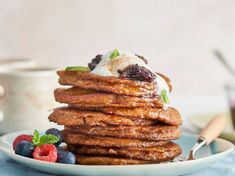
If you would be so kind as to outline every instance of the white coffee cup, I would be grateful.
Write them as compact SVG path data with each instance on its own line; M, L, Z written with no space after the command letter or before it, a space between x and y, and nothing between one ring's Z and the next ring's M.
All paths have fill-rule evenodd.
M27 68L31 68L35 66L36 65L34 60L33 60L26 58L8 57L10 58L6 58L2 59L0 57L0 73L4 72L8 72L13 70L16 69Z
M8 72L0 73L0 84L3 88L3 92L0 96L1 109L3 116L0 120L0 134L21 130L35 130L33 129L43 130L48 128L54 126L53 124L48 122L48 115L50 114L50 110L58 106L54 99L54 95L53 93L55 88L58 87L56 69L52 68L44 68L34 67L36 68L15 69Z
M27 58L17 57L3 57L5 58L0 58L0 74L3 73L10 72L15 69L26 68L31 68L35 66L35 61ZM0 121L3 121L3 113L0 109ZM4 90L2 86L0 86L0 95L2 95ZM0 107L2 107L2 101L0 101ZM1 133L1 128L0 130L0 135ZM0 81L1 83L1 79Z

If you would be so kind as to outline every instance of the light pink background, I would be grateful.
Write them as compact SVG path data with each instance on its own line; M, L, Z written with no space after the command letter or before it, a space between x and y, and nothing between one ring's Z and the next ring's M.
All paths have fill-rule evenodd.
M59 67L64 67L70 65L85 65L94 56L98 53L102 53L113 48L118 48L140 54L144 55L149 61L156 71L165 73L172 79L174 86L174 92L176 95L189 96L205 95L212 96L224 96L222 85L232 78L224 69L215 58L212 51L215 47L221 49L230 62L235 66L235 1L231 0L218 1L212 0L142 0L42 0L35 1L29 0L0 0L0 57L19 56L33 58L43 65L49 65Z

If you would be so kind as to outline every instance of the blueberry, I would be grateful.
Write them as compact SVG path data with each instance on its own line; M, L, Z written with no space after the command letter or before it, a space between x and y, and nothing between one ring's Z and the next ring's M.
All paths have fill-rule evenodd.
M15 155L16 154L27 157L32 158L32 155L34 151L34 146L31 142L27 141L23 141L25 140L22 141L16 145L15 151Z
M57 136L59 139L59 141L53 145L59 146L63 141L63 137L60 131L61 130L59 130L55 128L50 128L52 129L48 129L46 132L46 134L51 134Z
M75 164L76 160L76 159L75 155L71 152L62 150L63 149L58 149L57 147L57 162L60 163L71 164Z
M58 146L56 147L57 149L57 153L59 156L61 152L64 152L64 149L62 147Z
M60 151L64 151L64 149L60 146L55 147L57 148L57 152L59 149Z

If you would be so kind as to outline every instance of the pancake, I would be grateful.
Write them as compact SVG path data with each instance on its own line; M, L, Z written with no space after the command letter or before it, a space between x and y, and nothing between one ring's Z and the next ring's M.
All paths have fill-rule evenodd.
M163 145L167 143L167 141L152 141L133 139L116 138L108 137L103 137L91 136L77 133L73 133L70 131L66 130L62 131L62 132L65 142L65 143L73 145L81 145L92 146L111 147L150 147L159 146Z
M81 107L133 107L146 106L163 107L163 103L160 97L158 96L152 97L154 98L148 97L134 97L123 95L111 94L94 91L83 89L73 87L66 89L62 88L56 89L54 93L56 101L61 103L65 103L75 105Z
M70 126L83 125L89 125L93 126L100 125L98 126L117 125L132 125L130 126L137 125L153 125L157 123L157 121L137 118L130 118L114 115L108 115L100 112L90 111L81 110L73 108L65 107L61 108L58 108L53 111L48 118L51 122L54 122L60 125Z
M74 133L78 133L95 136L108 137L123 138L132 139L153 140L159 141L160 140L171 140L179 138L181 133L180 134L180 129L178 126L160 125L157 125L153 126L104 126L106 127L98 126L83 126L69 127L65 126L65 129Z
M127 79L123 79L111 76L101 76L93 74L89 72L69 71L58 71L57 73L59 76L59 83L62 85L71 85L75 87L78 87L86 89L90 89L99 91L103 91L111 93L123 95L140 96L145 96L154 95L156 91L156 87L155 83L154 83L135 81ZM162 76L164 80L165 79L169 86L170 90L172 89L171 82L170 84L170 79L165 76L161 74L158 75Z
M136 118L140 119L139 118L152 120L156 120L163 123L171 125L181 125L182 123L182 119L180 114L176 109L172 107L168 107L166 110L161 108L149 107L144 107L126 108L123 107L121 108L115 107L117 108L109 107L104 107L102 108L85 108L86 110L95 111L93 110L98 111L108 114L112 115L116 115L125 117L129 117L133 119ZM78 108L80 108L73 105L71 105L71 107Z
M146 107L140 108L142 107L130 108L113 108L110 107L106 108L99 108L98 110L105 113L110 114L123 116L128 117L144 118L153 120L157 120L164 123L171 125L180 125L182 124L182 120L181 116L177 110L175 108L169 107L165 110L161 108L150 107L144 108Z
M73 152L74 153L85 155L102 156L108 156L119 157L135 159L143 160L160 162L164 161L168 161L173 159L180 154L181 154L182 151L179 145L172 142L168 142L166 145L154 147L142 148L114 148L100 147L94 146L96 147L88 146L74 146L70 145L68 146L68 150Z
M76 162L77 164L88 165L127 165L142 164L146 164L155 163L157 162L150 161L138 160L125 158L113 157L95 156L88 156L80 155L76 155Z

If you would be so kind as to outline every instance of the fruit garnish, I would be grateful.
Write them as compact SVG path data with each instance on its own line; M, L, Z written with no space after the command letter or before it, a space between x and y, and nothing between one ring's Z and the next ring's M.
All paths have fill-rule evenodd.
M169 103L169 99L167 95L167 92L164 88L161 92L160 96L163 101L165 104Z
M23 134L18 136L17 136L14 141L13 144L13 149L15 150L17 144L21 142L22 141L27 141L32 142L33 136L31 135Z
M154 74L149 70L144 67L137 65L139 64L133 64L135 65L131 65L124 69L125 70L119 71L120 75L120 78L126 78L134 80L150 82L154 81L154 80L156 77L156 75Z
M59 139L59 141L55 143L54 144L54 145L59 146L63 141L63 137L60 131L61 130L59 130L55 128L50 128L52 129L48 129L45 133L48 135L51 134L57 136Z
M44 161L52 162L56 162L57 160L57 149L54 145L50 144L43 144L43 145L36 147L33 153L33 155L34 159Z
M75 155L71 152L67 151L65 151L61 148L58 148L57 146L57 162L60 163L70 164L74 164L76 163L76 159Z
M35 129L34 134L32 141L35 146L40 146L44 144L52 144L57 143L60 139L56 136L52 134L46 134L40 137L40 134L38 130L36 130Z
M23 156L32 158L32 155L34 151L34 146L31 142L23 140L23 141L20 142L16 145L15 150L15 154L17 154Z
M110 56L110 59L112 59L120 55L118 50L116 49L115 48L113 52Z
M74 71L87 72L91 70L87 67L81 66L69 66L65 68L65 71Z
M91 72L96 66L97 65L99 64L102 58L102 56L100 53L99 55L95 55L97 56L93 59L92 60L89 64L88 62L88 67L90 68Z

